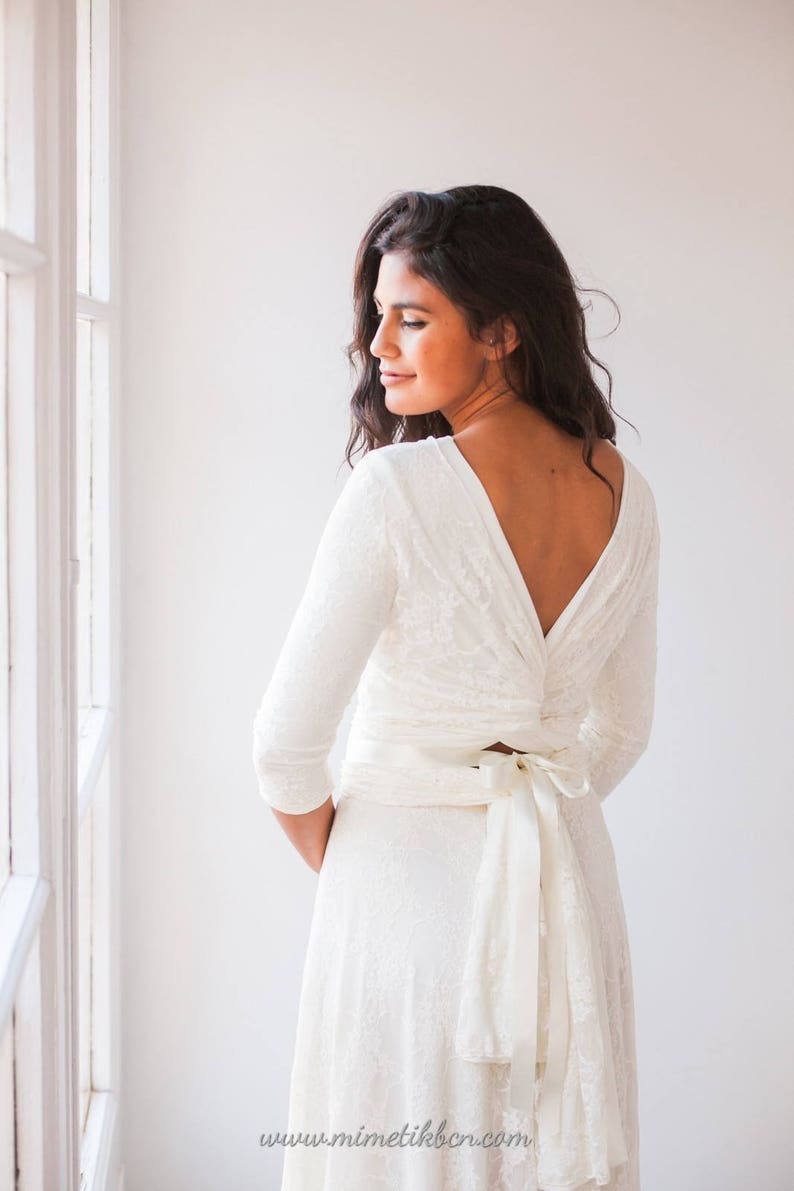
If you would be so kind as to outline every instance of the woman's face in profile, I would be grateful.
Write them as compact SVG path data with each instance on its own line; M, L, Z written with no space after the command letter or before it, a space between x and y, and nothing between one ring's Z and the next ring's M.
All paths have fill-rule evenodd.
M489 348L471 338L463 315L438 288L409 270L401 253L387 253L381 258L377 283L373 295L379 318L378 328L370 346L371 354L379 359L386 407L399 416L453 410L474 392L483 381L484 358ZM384 376L388 372L402 374L401 378Z

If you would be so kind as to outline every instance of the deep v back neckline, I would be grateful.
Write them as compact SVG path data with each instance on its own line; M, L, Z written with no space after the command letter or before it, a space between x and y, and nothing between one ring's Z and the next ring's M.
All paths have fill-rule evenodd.
M546 633L544 633L532 595L485 486L450 434L432 439L464 483L478 508L496 546L503 563L521 598L543 646L546 652L568 623L614 548L625 522L631 487L631 466L629 461L617 447L623 466L623 480L618 515L611 535L595 563Z

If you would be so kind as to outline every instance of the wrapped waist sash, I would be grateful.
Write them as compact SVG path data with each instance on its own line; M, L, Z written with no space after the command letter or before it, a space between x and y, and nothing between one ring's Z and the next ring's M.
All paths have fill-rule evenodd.
M587 776L539 751L505 753L489 749L425 747L358 737L350 740L344 761L349 775L358 763L407 771L461 769L461 784L454 794L411 792L410 781L383 782L382 796L367 782L366 799L401 805L488 805L485 843L477 876L456 1036L456 1053L472 1062L510 1062L510 1104L529 1116L534 1134L536 1064L538 1059L541 903L546 926L546 963L548 975L548 1021L545 1066L537 1107L537 1130L549 1141L563 1129L562 1110L570 1039L570 1007L567 965L569 945L575 942L576 987L589 997L596 1046L585 1058L588 1069L588 1101L593 1101L593 1075L601 1105L602 1152L611 1167L627 1160L617 1097L602 967L590 898L558 805L558 798L583 798L591 789ZM343 793L356 797L355 780L346 779ZM507 979L493 978L494 956L505 974ZM569 887L564 898L564 873Z

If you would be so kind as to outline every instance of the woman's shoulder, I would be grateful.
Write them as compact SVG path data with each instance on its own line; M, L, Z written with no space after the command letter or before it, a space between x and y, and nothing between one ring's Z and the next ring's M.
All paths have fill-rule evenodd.
M631 513L627 519L631 524L632 536L643 552L651 557L658 554L660 542L660 529L656 501L652 484L640 466L621 452L626 470L626 477L624 487L627 479L631 489L630 496Z
M629 477L629 481L635 492L635 496L640 497L644 503L655 512L655 499L653 487L640 465L621 451L620 453L624 463L626 471Z
M419 475L426 477L439 457L435 438L429 437L422 440L390 443L369 450L355 465L354 470L363 469L373 474L400 484L409 484Z

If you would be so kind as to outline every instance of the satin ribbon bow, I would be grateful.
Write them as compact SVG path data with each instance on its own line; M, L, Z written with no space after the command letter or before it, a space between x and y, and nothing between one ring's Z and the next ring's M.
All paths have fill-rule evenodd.
M493 848L509 838L511 849L510 866L516 886L511 899L514 908L512 948L513 967L511 1088L510 1103L533 1118L537 1047L541 885L547 928L546 938L549 985L549 1023L547 1056L537 1121L544 1126L544 1134L555 1136L561 1127L561 1102L569 1036L569 1013L567 987L565 932L560 869L558 793L569 798L582 798L592 790L587 776L538 752L503 753L485 749L479 754L479 769L485 789L512 794L513 824L509 833L493 831ZM463 1033L476 1034L479 1009L468 1004L465 991L461 1008ZM502 798L490 801L489 814L505 813Z

